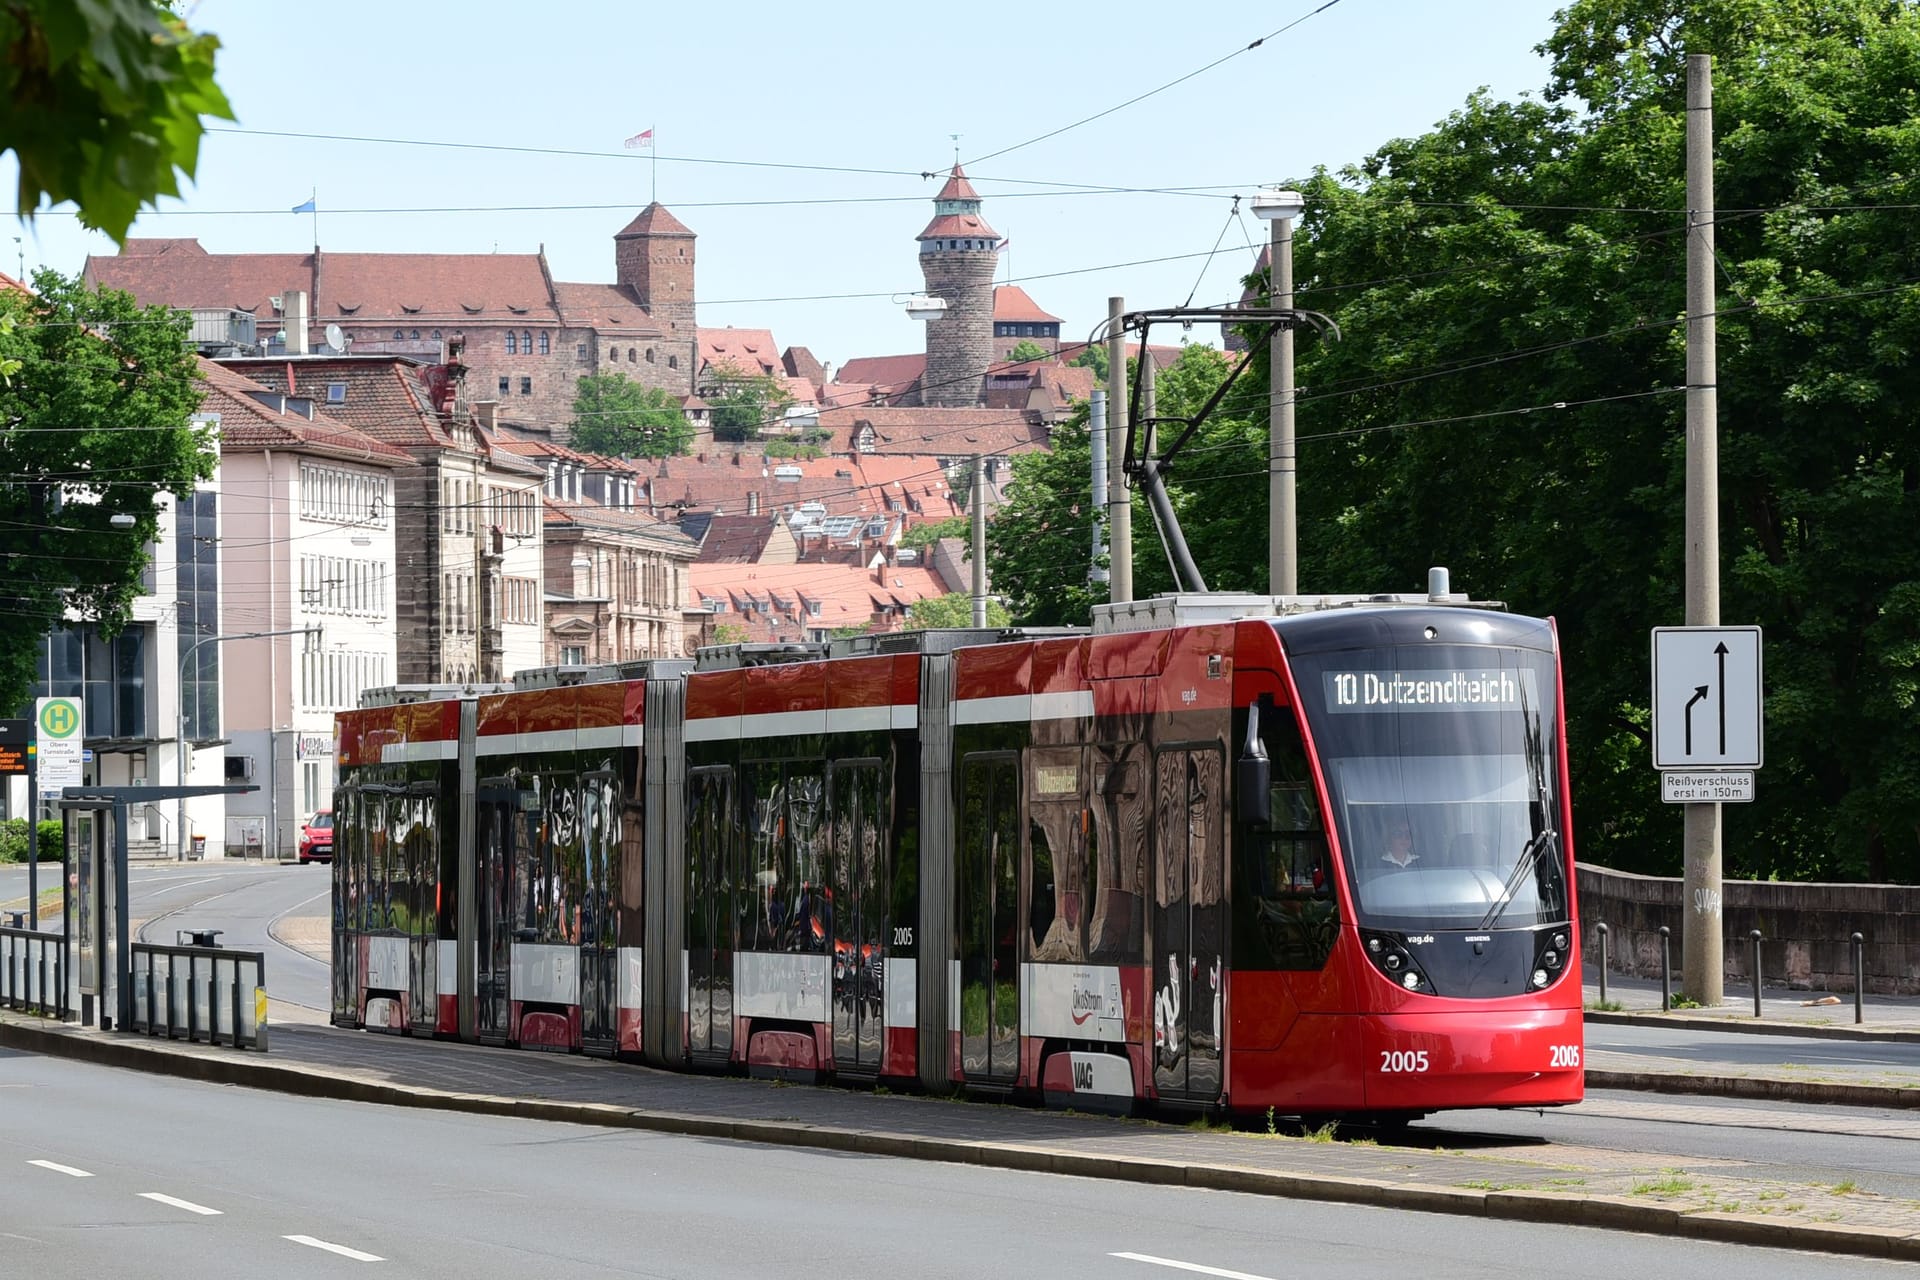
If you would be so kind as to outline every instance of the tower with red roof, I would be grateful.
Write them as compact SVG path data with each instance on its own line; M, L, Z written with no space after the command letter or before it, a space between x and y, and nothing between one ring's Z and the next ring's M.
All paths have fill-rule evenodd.
M927 324L926 363L919 399L928 406L972 408L982 402L984 376L993 355L993 284L1001 238L981 217L981 199L956 161L945 185L935 198L936 214L918 238L920 260L927 294L946 300L945 314Z

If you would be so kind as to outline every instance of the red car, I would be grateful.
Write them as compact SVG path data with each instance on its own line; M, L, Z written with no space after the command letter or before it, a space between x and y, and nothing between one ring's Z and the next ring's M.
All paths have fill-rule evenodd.
M314 813L301 829L298 845L298 863L305 864L316 861L324 863L331 863L333 850L333 813L329 808Z

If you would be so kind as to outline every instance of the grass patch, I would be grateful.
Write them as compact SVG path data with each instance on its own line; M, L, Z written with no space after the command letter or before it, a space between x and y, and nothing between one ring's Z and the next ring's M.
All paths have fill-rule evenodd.
M1859 1190L1857 1183L1851 1179L1834 1185L1832 1190L1835 1195L1852 1195Z
M1585 1006L1586 1010L1592 1012L1606 1012L1610 1013L1623 1011L1625 1006L1619 1001L1610 999L1605 1001L1599 1000L1590 1001Z
M1463 1188L1480 1190L1487 1192L1496 1192L1527 1189L1529 1184L1523 1183L1498 1183L1483 1179L1476 1179L1457 1184Z
M1632 1188L1632 1195L1680 1195L1694 1190L1696 1185L1693 1180L1684 1176L1673 1170L1667 1170L1659 1180L1639 1183Z
M1191 1131L1207 1133L1229 1133L1233 1131L1231 1124L1224 1120L1210 1116L1200 1116L1189 1122L1186 1128Z
M1339 1125L1338 1121L1329 1121L1316 1128L1308 1131L1303 1135L1307 1141L1314 1143L1329 1144L1335 1141Z
M1699 1009L1704 1007L1699 1001L1683 993L1676 993L1671 997L1670 1010L1684 1010Z

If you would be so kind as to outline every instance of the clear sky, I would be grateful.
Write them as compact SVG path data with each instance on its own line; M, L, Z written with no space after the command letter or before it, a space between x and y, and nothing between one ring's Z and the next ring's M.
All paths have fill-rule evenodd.
M1358 161L1388 139L1421 133L1482 85L1503 99L1543 87L1547 68L1532 48L1549 34L1556 5L1545 0L1335 0L1285 0L1192 9L1166 3L906 5L881 0L667 5L565 0L550 6L483 0L454 4L205 0L187 6L190 24L223 40L217 72L240 120L205 140L196 186L136 222L134 236L197 237L210 252L303 252L315 243L316 219L288 210L316 194L318 243L327 251L545 252L558 281L612 281L612 238L653 193L697 234L699 323L772 329L780 345L805 345L824 361L922 350L923 334L899 303L920 288L914 239L933 213L930 201L958 147L993 227L1010 240L1000 270L1081 338L1104 318L1109 295L1137 308L1231 301L1267 228L1230 196ZM56 210L10 230L20 241L0 266L79 271L87 255L115 250ZM1191 74L1146 100L1027 143ZM655 150L624 149L624 139L652 127ZM1086 188L1201 188L1186 194L1093 191ZM11 156L0 162L0 183L16 183Z

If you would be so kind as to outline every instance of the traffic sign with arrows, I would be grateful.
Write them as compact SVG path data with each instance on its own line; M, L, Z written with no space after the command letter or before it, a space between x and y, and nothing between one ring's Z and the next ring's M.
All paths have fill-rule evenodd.
M1761 634L1759 627L1675 627L1652 629L1654 767L1664 770L1751 769L1763 765Z

